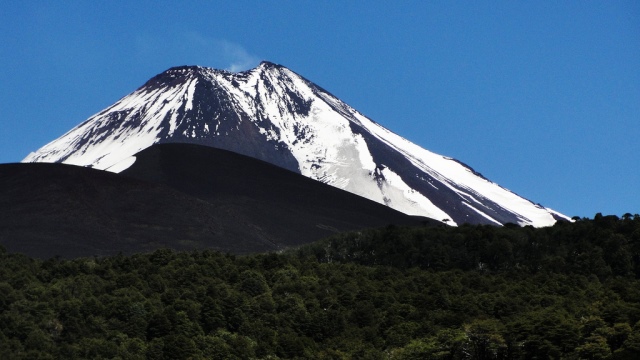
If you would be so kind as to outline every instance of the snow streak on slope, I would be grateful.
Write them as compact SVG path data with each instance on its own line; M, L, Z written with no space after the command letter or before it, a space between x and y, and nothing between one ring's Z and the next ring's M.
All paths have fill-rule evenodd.
M155 143L172 142L186 142L222 148L267 161L331 185L373 200L409 214L422 215L456 224L464 222L502 224L508 222L544 226L553 224L559 215L527 200L489 181L458 161L432 153L383 128L319 87L286 68L264 61L260 66L247 72L235 73L199 67L176 67L156 76L139 89L29 156L24 161L63 162L119 172L131 165L137 152Z

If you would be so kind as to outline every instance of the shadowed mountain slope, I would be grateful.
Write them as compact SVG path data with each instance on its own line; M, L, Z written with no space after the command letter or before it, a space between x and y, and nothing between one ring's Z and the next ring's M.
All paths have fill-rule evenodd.
M387 207L258 160L226 151L194 145L169 144L150 147L137 155L135 164L122 174L69 165L40 163L0 165L0 244L10 251L43 258L58 256L70 258L82 256L100 256L146 252L165 247L181 250L210 249L242 254L276 250L313 241L335 232L396 224L420 224L431 220L408 216Z

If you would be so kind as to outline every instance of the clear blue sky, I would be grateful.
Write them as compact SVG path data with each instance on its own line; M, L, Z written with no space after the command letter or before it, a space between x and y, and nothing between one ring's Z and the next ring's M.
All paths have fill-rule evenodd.
M197 65L236 70L250 69L264 59L285 65L336 95L378 123L432 151L461 160L499 184L527 198L572 216L591 217L597 212L608 214L640 213L640 1L403 1L318 1L17 1L5 3L0 18L0 163L16 162L143 84L147 79L174 65Z

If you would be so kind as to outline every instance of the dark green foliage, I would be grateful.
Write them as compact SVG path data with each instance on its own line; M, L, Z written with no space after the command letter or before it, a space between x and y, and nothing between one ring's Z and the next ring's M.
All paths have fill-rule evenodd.
M597 215L595 220L582 219L574 223L560 222L552 227L542 228L507 226L501 228L489 225L430 228L401 228L390 226L385 229L341 234L327 240L316 242L297 251L301 255L312 256L322 262L353 262L363 265L386 265L404 269L415 267L437 271L459 269L465 271L477 270L494 272L499 271L534 273L566 273L597 276L602 279L611 276L640 276L640 217L619 219L615 216L605 216Z
M346 234L282 253L238 257L209 251L186 253L163 250L143 255L39 261L0 250L0 359L71 359L100 358L144 359L248 359L252 358L385 359L640 359L640 217L628 215L621 218L599 215L593 220L583 219L546 228L471 226L432 228L401 228L397 227Z

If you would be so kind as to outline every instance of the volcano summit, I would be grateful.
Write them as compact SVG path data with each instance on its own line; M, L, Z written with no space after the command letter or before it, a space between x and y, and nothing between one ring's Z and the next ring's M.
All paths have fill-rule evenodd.
M325 90L285 67L267 61L253 69L237 73L196 66L174 67L154 77L138 89L25 158L22 162L59 162L121 173L135 162L137 153L155 144L168 143L190 143L227 150L259 159L388 206L407 214L424 216L444 221L452 225L467 223L503 224L512 222L522 225L549 226L566 216L536 204L490 181L459 161L430 152L375 123Z

